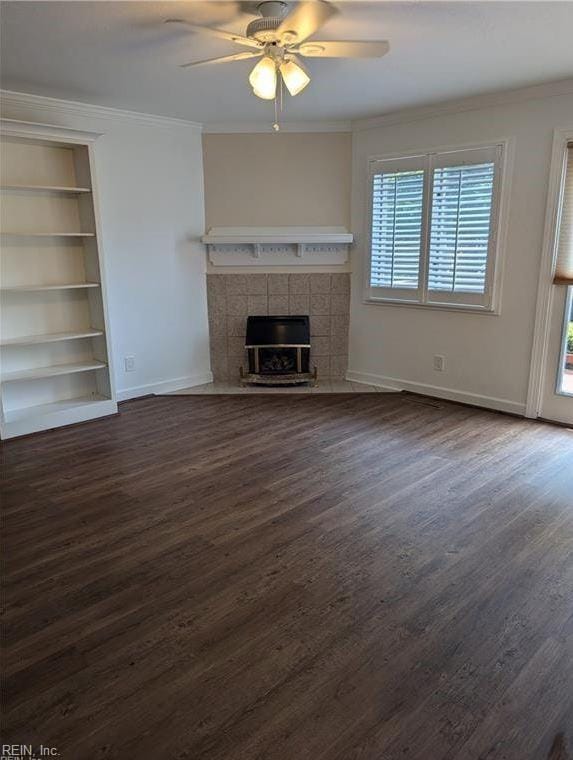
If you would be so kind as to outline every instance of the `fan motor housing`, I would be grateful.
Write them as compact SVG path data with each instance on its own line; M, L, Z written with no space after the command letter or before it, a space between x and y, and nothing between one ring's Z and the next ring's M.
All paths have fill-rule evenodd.
M246 32L247 37L251 38L263 43L278 42L278 36L276 32L283 18L278 17L267 17L265 18L256 19L248 24Z

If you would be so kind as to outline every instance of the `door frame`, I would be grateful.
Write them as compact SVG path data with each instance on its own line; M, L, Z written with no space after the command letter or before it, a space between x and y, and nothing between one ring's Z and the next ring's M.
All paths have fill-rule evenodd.
M563 197L563 179L565 174L567 155L567 144L573 140L573 127L554 130L543 238L542 253L539 274L534 333L525 416L531 418L536 418L540 415L544 389L545 368L547 359L551 317L554 295L553 276L556 262L558 238L558 224L561 212Z

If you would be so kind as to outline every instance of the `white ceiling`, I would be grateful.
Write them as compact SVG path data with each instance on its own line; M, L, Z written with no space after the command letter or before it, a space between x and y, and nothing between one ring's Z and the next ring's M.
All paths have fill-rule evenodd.
M272 121L273 105L252 95L247 79L253 61L183 70L177 67L183 62L237 52L244 49L208 36L161 24L164 18L177 16L242 33L252 16L253 3L220 2L2 2L2 59L1 78L2 88L211 123ZM381 60L309 60L312 84L294 99L287 95L283 121L346 120L371 116L449 99L567 78L573 75L573 2L405 2L345 0L334 4L341 10L317 35L324 39L389 39L391 52Z

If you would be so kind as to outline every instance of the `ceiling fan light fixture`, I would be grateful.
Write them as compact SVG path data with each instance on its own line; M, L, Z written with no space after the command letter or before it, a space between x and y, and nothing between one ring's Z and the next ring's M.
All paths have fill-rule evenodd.
M206 32L212 36L238 44L249 50L205 60L194 60L180 65L184 69L207 64L217 64L256 58L260 59L249 74L249 81L255 95L263 100L275 100L275 127L278 131L278 115L283 106L283 82L291 96L296 96L310 84L310 75L299 58L354 59L381 58L389 51L389 42L384 40L316 40L315 35L324 24L339 12L330 0L248 0L249 12L255 6L258 16L247 25L246 36L225 30L197 24L181 18L167 19L166 23L182 25L194 32Z
M291 59L283 61L280 67L280 71L285 84L292 97L298 94L310 83L310 77L302 66L298 63Z
M249 76L249 81L253 89L255 95L263 99L273 99L276 93L277 79L276 62L269 56L265 56L254 67Z

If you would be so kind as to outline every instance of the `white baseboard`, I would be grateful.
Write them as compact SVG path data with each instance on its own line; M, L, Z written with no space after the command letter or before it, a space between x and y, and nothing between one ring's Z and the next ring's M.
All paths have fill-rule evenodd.
M122 401L147 395L154 394L162 394L212 382L213 378L212 372L196 373L192 375L159 382L147 384L117 391L117 401Z
M373 385L391 391L399 391L403 389L398 381L393 381L389 378L373 374L359 372L348 370L345 376L346 380L369 385Z
M350 370L346 374L346 379L355 382L378 386L388 390L402 390L438 398L477 406L489 409L520 415L525 415L526 404L506 399L501 399L433 385L408 381L401 379Z

